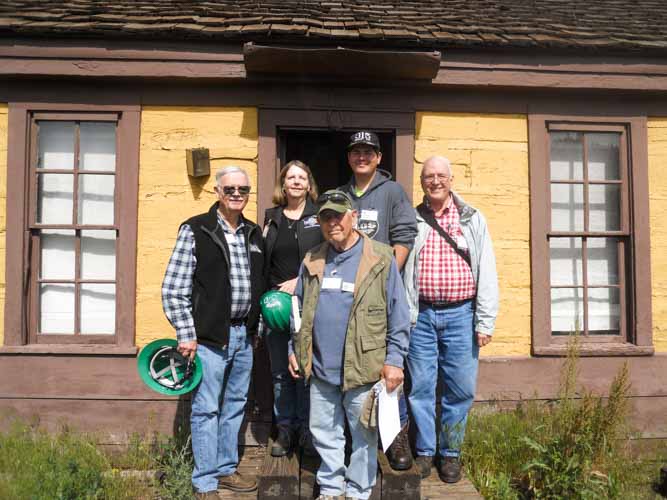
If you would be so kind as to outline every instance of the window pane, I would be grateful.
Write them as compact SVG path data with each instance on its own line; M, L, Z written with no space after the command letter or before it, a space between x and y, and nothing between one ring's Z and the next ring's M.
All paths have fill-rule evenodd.
M80 224L108 224L110 225L114 223L114 192L115 176L111 175L102 175L86 174L79 176L79 207L78 216Z
M44 284L40 286L40 323L39 332L45 334L74 334L74 285L66 284Z
M71 230L42 230L40 237L41 254L40 255L40 277L43 279L69 279L73 280L75 277L75 231Z
M589 238L587 241L587 276L589 285L612 285L619 284L618 240L614 238Z
M620 180L619 152L620 134L616 133L590 133L586 135L588 151L588 177L592 180Z
M551 184L551 225L553 231L583 231L584 227L583 222L583 185L577 184Z
M589 231L615 231L620 230L620 185L589 185L589 205L590 209L589 222Z
M552 132L549 134L550 140L550 171L552 180L563 180L570 179L579 180L583 179L583 147L582 134L577 132Z
M80 124L80 169L85 170L93 170L114 171L116 160L116 127L115 123L100 122L84 122Z
M82 284L81 289L80 316L81 334L113 334L115 330L115 285L111 284Z
M550 250L550 279L551 285L583 285L582 272L582 247L580 238L552 238L549 240Z
M81 279L106 279L115 280L116 276L116 263L115 246L116 232L111 230L81 230Z
M73 175L69 174L38 174L38 187L37 222L44 224L72 224L73 202Z
M38 144L38 163L37 168L54 169L73 169L74 165L74 142L75 122L47 121L39 121Z
M588 325L590 335L601 334L620 334L620 293L618 288L588 288L588 306L589 310Z
M567 335L576 332L582 332L584 327L583 314L584 305L583 302L583 289L579 288L563 289L551 289L551 325L552 333L556 335Z

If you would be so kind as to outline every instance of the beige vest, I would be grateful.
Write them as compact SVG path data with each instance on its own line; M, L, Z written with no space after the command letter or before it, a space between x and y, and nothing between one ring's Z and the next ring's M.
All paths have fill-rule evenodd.
M360 233L363 244L362 254L355 279L354 298L348 321L344 352L343 375L343 391L378 381L386 356L387 310L386 284L392 262L393 252L390 246L372 240ZM293 337L295 355L298 360L301 372L308 380L312 370L312 334L315 311L317 307L329 244L325 242L311 250L304 259L304 271L302 276L303 290L303 304L300 330Z

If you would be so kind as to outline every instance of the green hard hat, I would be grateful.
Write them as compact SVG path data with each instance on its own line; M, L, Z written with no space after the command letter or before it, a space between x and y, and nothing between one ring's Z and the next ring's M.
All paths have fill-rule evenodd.
M147 386L158 393L169 395L180 395L188 393L197 387L201 380L203 374L200 358L196 355L191 362L177 351L178 342L174 339L158 339L146 345L141 351L137 360L137 367L140 377Z
M289 333L290 324L291 295L285 292L275 290L264 293L260 299L261 313L267 326L274 332L278 332Z

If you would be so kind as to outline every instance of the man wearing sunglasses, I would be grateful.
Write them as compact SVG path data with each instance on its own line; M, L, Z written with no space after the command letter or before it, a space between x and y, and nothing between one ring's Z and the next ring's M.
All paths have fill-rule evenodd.
M321 196L318 218L325 241L308 252L302 264L295 293L299 308L293 307L293 338L289 345L289 370L295 378L305 377L310 383L310 429L314 446L322 460L317 476L322 500L368 498L375 482L377 467L377 431L366 428L360 421L362 407L373 385L382 378L388 390L393 391L403 380L403 364L408 345L409 313L405 292L391 247L371 240L363 233L355 229L358 215L348 194L333 189ZM349 466L345 466L345 441L344 426L347 419L352 440Z
M203 367L203 378L192 397L191 427L194 464L192 482L196 498L218 498L217 488L241 492L256 490L256 480L238 473L238 436L244 413L253 362L252 336L256 334L259 315L259 299L263 290L263 241L260 228L243 217L242 212L247 204L250 191L250 181L246 172L238 167L227 167L216 172L216 201L207 212L188 219L180 227L175 247L167 267L162 287L163 310L176 331L179 353L193 358L196 351Z
M351 196L358 213L358 228L372 239L392 246L394 251L399 271L402 269L409 252L413 245L417 234L417 225L414 210L402 186L393 180L389 173L379 168L382 158L379 138L374 132L362 130L352 135L347 148L348 163L354 174L348 184L340 188ZM387 458L392 468L398 470L408 470L412 465L412 457L408 440L408 414L404 396L400 396L399 403L402 429L392 445L387 451Z

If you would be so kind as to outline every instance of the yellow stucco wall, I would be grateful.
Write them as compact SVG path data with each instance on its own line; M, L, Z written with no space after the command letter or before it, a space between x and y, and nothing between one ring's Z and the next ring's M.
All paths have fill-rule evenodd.
M653 339L656 352L667 352L667 253L664 249L667 244L667 177L664 172L667 164L667 118L649 118L648 125L649 184L651 258Z
M8 130L8 108L6 104L0 102L0 345L4 344L4 314L5 292L5 262L6 240L6 199L7 177L7 152Z
M446 156L453 164L454 190L469 203L482 211L487 220L494 243L500 284L500 310L493 342L482 350L482 355L529 355L531 340L530 316L531 306L530 288L529 217L529 186L527 116L521 115L442 113L419 112L416 117L415 164L413 191L416 203L423 196L419 179L422 163L429 157L436 154Z
M138 215L136 331L136 344L140 347L157 338L174 336L174 332L162 313L160 294L161 283L180 223L192 215L206 211L215 200L213 188L215 181L214 173L219 168L230 165L236 165L248 170L253 189L245 214L249 219L256 220L257 154L258 134L256 108L188 107L144 107L142 111ZM204 146L209 149L211 158L211 176L200 180L187 177L185 149Z

